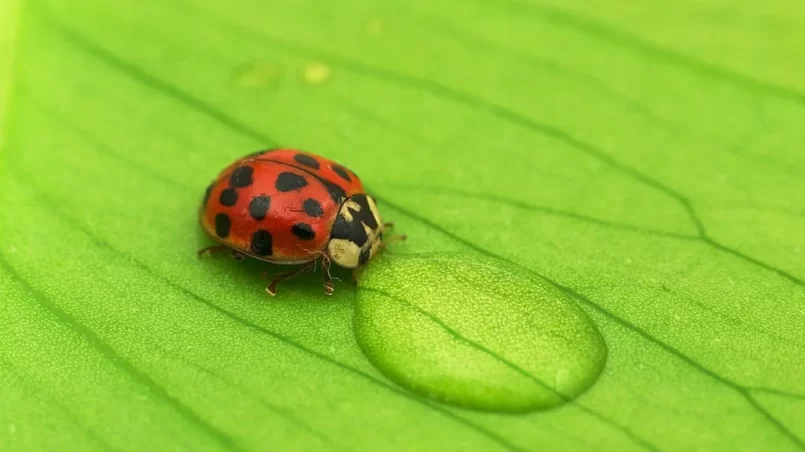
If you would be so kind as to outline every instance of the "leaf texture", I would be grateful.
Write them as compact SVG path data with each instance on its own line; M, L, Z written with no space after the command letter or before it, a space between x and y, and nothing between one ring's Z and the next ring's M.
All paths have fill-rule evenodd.
M123 2L31 0L1 4L1 55L0 145L0 450L400 450L805 450L805 152L805 49L805 8L790 0L757 3L641 1L618 5L528 0L382 3L356 0L333 3L305 0L205 2L199 0ZM196 224L195 212L209 180L236 156L278 144L310 150L346 164L368 184L384 215L410 238L390 251L406 255L458 252L489 256L550 281L588 313L610 349L600 380L572 404L523 415L490 414L442 405L399 387L372 366L356 343L352 328L356 291L342 278L332 299L322 296L319 275L306 275L283 285L276 299L266 299L260 273L278 268L224 259L196 260L195 250L209 243Z

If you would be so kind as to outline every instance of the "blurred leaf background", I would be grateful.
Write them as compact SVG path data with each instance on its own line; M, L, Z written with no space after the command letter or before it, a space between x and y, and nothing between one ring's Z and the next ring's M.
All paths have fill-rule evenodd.
M805 52L805 6L800 2L668 1L600 2L533 0L409 1L399 2L284 0L80 2L3 0L0 9L0 141L0 450L55 450L805 450ZM484 413L443 406L401 389L373 368L357 347L351 326L356 290L344 282L326 299L316 274L283 285L278 298L266 300L258 264L195 259L195 250L208 243L196 223L196 207L209 180L236 156L279 144L310 150L346 164L381 198L382 213L411 238L396 253L466 252L493 255L555 282L590 314L606 340L610 355L600 380L576 401L555 409L522 415Z

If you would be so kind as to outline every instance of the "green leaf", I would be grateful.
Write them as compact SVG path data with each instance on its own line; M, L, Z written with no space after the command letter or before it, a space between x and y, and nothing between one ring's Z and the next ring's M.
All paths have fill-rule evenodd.
M210 2L7 1L0 4L0 156L0 450L57 450L800 450L805 449L805 130L805 9L800 2L629 2L624 4L522 0L456 2L316 2L305 0ZM198 204L209 181L235 157L281 143L331 157L355 170L377 197L383 216L410 238L389 248L392 257L418 259L433 253L500 259L529 279L544 278L587 313L609 348L599 380L579 397L557 408L514 415L455 408L410 391L382 374L361 351L352 328L357 299L367 296L340 272L334 296L324 297L319 274L305 275L280 286L277 298L267 299L260 273L280 268L222 258L196 260L195 250L210 243L195 221ZM401 295L423 294L404 276L384 282L383 289ZM394 260L373 262L380 273Z

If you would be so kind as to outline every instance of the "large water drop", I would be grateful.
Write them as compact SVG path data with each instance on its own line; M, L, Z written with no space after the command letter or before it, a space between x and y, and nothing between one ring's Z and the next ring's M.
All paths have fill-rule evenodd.
M586 314L561 291L545 280L507 262L475 254L429 254L408 256L388 256L370 266L362 276L354 327L358 342L370 361L382 372L400 385L430 398L462 407L499 412L524 412L558 406L578 396L595 382L606 361L607 347L599 331Z

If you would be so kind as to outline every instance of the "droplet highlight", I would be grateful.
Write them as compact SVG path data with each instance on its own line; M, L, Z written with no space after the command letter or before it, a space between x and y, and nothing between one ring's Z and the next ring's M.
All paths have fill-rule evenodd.
M526 412L559 406L577 397L592 385L600 374L606 362L607 348L604 339L591 319L566 295L547 281L507 262L475 254L419 254L407 256L386 255L368 267L362 275L358 292L354 328L358 343L370 361L383 373L398 384L427 397L449 404L472 409L500 412Z

